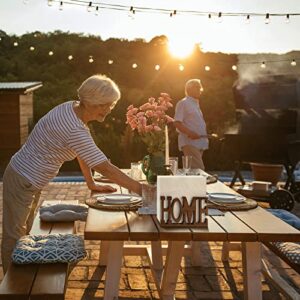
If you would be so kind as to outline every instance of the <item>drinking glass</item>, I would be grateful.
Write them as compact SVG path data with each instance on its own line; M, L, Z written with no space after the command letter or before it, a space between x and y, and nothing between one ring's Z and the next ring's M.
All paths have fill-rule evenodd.
M157 191L156 186L148 184L143 184L142 187L142 209L138 211L145 214L156 214L156 205Z
M193 157L189 155L184 155L186 156L182 156L182 163L185 176L186 174L187 176L190 172L192 164L192 159Z
M130 177L133 179L138 181L142 179L142 172L141 168L140 163L136 162L132 162L131 164Z
M169 161L170 169L171 170L173 175L176 175L178 171L178 157L169 157Z

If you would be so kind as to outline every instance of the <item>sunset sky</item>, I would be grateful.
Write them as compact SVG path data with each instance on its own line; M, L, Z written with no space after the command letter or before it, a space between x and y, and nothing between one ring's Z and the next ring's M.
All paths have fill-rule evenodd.
M11 0L7 1L0 1L0 29L7 33L20 35L27 32L38 31L47 32L57 30L96 35L105 40L112 37L130 39L143 38L148 41L156 35L167 35L176 53L187 53L194 43L199 43L204 51L236 53L258 53L262 52L283 53L293 50L300 50L300 41L298 32L300 28L300 16L290 17L290 23L285 23L285 17L272 17L269 24L265 24L264 17L251 17L250 24L246 24L245 17L240 16L234 17L224 16L222 22L218 23L216 16L209 20L207 16L182 15L178 14L174 17L170 18L168 14L156 13L155 14L139 12L132 17L132 13L125 11L100 10L98 17L92 12L87 12L87 7L65 4L63 11L59 10L59 2L55 2L52 7L48 7L47 0L25 0L26 4L21 0ZM188 10L207 11L227 13L276 13L285 14L300 13L300 0L245 0L241 1L233 0L183 0L179 1L161 0L111 0L101 1L97 3L103 2L126 5L175 10Z

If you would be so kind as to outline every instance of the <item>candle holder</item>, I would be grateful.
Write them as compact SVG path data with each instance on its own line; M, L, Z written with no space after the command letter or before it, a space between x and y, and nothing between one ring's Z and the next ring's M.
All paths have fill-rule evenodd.
M174 175L171 169L171 165L167 164L165 164L164 167L164 175Z

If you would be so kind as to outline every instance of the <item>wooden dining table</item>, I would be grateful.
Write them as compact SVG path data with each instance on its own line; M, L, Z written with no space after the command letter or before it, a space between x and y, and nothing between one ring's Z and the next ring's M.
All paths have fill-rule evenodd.
M258 207L245 211L227 211L222 215L208 215L208 228L162 228L155 215L141 215L133 211L106 211L93 208L89 208L84 234L86 240L101 240L100 265L106 265L106 274L104 296L104 300L118 299L119 280L121 275L122 257L126 255L144 256L148 259L150 267L160 298L164 300L175 299L174 295L182 257L191 254L192 250L187 242L208 241L241 242L242 249L243 278L245 299L262 300L261 267L261 242L289 241L300 242L300 232L262 208ZM235 192L218 180L215 184L207 184L207 192L230 193ZM134 245L128 241L147 242L151 243ZM162 241L168 241L166 247L162 247ZM166 258L164 264L162 259L165 254Z

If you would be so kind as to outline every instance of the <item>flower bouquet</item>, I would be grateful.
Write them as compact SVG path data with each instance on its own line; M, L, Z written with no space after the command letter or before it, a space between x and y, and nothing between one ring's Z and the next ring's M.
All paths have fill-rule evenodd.
M166 112L172 105L170 96L166 93L161 93L157 99L150 97L146 103L137 108L132 105L128 106L126 116L127 122L132 130L136 131L140 136L142 141L146 144L149 155L144 158L143 165L143 170L147 177L149 183L156 183L156 176L164 173L164 152L166 144L165 143L165 126L175 120L166 114Z

